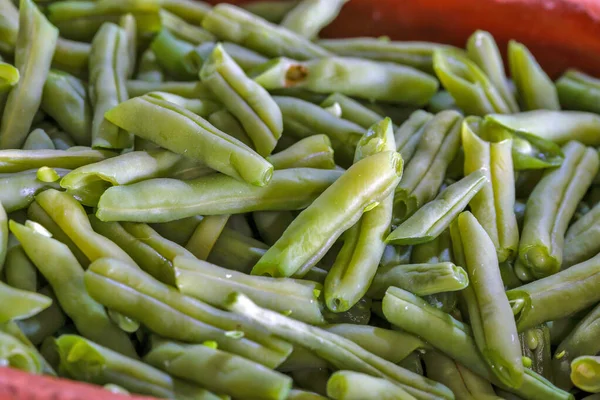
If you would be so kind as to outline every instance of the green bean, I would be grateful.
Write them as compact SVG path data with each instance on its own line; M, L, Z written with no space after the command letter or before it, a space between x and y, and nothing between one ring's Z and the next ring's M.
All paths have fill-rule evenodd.
M323 328L327 331L341 336L352 341L368 351L395 364L399 363L415 351L428 349L429 345L417 337L401 331L397 331L366 325L361 325L346 323L324 326Z
M0 0L0 52L12 54L17 41L19 26L19 12L11 0Z
M600 357L596 356L580 356L573 360L571 367L571 379L575 386L587 392L598 393L600 392Z
M262 66L256 71L254 80L269 90L284 88L300 88L319 93L327 93L336 92L372 101L377 100L419 106L425 105L438 89L438 83L433 77L410 67L356 58L332 57L327 57L301 62L286 58L276 59Z
M365 297L363 297L351 308L347 311L343 312L333 312L326 308L323 309L323 313L326 319L329 324L350 324L365 325L369 323L371 317L372 299ZM307 280L311 280L322 283L324 281L327 271L314 266L306 274L303 279Z
M332 312L342 312L347 311L359 301L366 293L375 275L386 246L384 238L390 231L393 205L393 194L381 199L380 204L373 209L363 214L358 221L343 234L343 245L336 258L326 278L324 287L326 305ZM355 155L355 164L372 155L387 151L394 151L396 147L391 120L386 118L372 126L358 143Z
M276 311L288 313L293 318L314 325L323 325L325 321L321 312L322 305L319 298L322 288L320 284L312 282L287 278L276 278L252 276L222 268L203 261L184 257L177 257L174 261L177 287L181 293L191 296L214 306L222 308L225 304L228 296L232 293L238 291L247 295L262 306Z
M215 36L211 33L199 26L200 24L195 25L186 22L185 17L178 16L166 10L162 9L160 12L160 17L163 29L163 32L168 31L178 38L186 42L196 45L206 42L213 41L215 40Z
M10 248L6 254L6 259L3 272L4 272L4 281L9 285L17 289L33 292L37 292L38 286L37 270L35 266L27 256L20 244Z
M269 185L261 187L250 185L224 175L214 174L188 181L181 181L173 179L153 179L129 185L109 188L101 197L96 215L102 221L166 222L196 215L214 215L231 214L267 210L293 210L305 208L342 175L340 171L302 168L275 171Z
M561 268L564 269L584 261L592 257L600 252L600 244L598 239L600 236L600 203L598 203L586 214L570 226L566 233L565 240L563 258Z
M23 172L32 169L44 167L74 169L91 163L95 163L107 159L115 154L108 151L99 150L83 147L79 147L71 150L38 149L28 150L0 150L0 172L7 173Z
M515 196L515 181L511 151L513 141L507 140L499 142L487 142L479 137L477 133L480 127L480 120L475 117L468 117L463 121L462 132L462 142L465 156L464 169L466 175L479 171L487 178L481 190L472 198L469 204L471 211L483 227L494 244L499 263L515 257L518 248L519 236L516 217L514 212Z
M424 131L425 125L435 117L431 114L422 110L417 110L411 114L407 120L397 129L395 133L396 149L401 155L407 165L412 158L416 150Z
M570 334L581 320L579 315L575 314L575 315L553 321L546 322L550 332L552 346L558 346ZM554 369L555 380L559 378L559 374L556 373L556 369ZM556 383L560 385L560 381Z
M562 271L506 292L512 307L519 332L544 322L558 319L569 316L594 304L598 301L597 281L600 277L597 272L600 261L600 255Z
M508 62L510 70L510 74L515 84L517 91L517 96L522 109L526 111L539 109L556 110L560 110L560 106L557 91L552 81L537 62L529 50L524 45L513 40L508 43Z
M89 65L89 74L90 78L89 93L93 110L92 131L92 146L111 149L122 149L132 147L133 143L133 138L131 134L122 130L117 126L105 119L105 113L122 102L127 100L128 95L125 84L130 64L127 52L127 39L126 32L116 24L107 23L102 25L92 42Z
M541 277L548 276L560 270L563 257L564 237L568 224L576 209L578 203L583 197L599 168L600 164L597 152L577 142L570 142L562 148L566 159L559 168L546 171L542 179L531 194L527 202L524 225L519 246L519 262L535 277Z
M10 227L12 232L21 242L24 250L27 255L50 284L62 309L74 322L79 332L86 337L123 354L132 357L136 357L135 349L126 334L112 323L102 305L91 298L84 286L84 271L66 245L39 233L23 225L11 221Z
M183 247L163 237L148 225L140 223L121 222L123 228L131 235L137 239L147 244L164 257L171 262L178 256L194 258L193 254Z
M150 47L156 58L158 64L167 75L177 80L193 80L195 77L194 71L188 69L183 57L190 52L194 48L192 44L184 40L179 39L167 29L163 29L152 41Z
M106 118L120 127L146 139L150 140L167 149L199 161L216 170L239 179L244 180L255 185L262 186L268 183L272 176L272 166L258 154L237 140L215 128L202 118L181 107L152 95L145 95L128 100L120 104L106 113ZM178 129L178 137L165 136L165 132L171 132ZM131 115L136 115L135 119L131 119Z
M235 116L225 109L222 109L209 115L207 120L215 127L221 131L226 133L252 149L254 148L251 140L242 126Z
M413 246L412 251L409 255L409 260L403 263L397 263L400 264L407 264L411 263L416 264L433 264L447 262L452 262L452 254L450 234L450 230L446 228L438 237L432 241Z
M4 366L21 370L33 374L42 374L43 370L42 362L35 348L31 348L11 335L2 331L0 334L0 360Z
M137 73L135 79L154 83L158 83L162 82L164 77L164 73L161 68L158 62L155 53L149 48L143 52L140 58ZM130 83L135 81L130 80L127 83L128 92L130 89ZM131 97L136 97L133 93L129 93Z
M148 179L167 176L177 167L184 157L166 150L157 150L155 151L136 151L127 153L114 157L83 165L67 174L61 182L61 186L76 195L84 205L95 206L103 193L112 186L125 185Z
M204 217L197 227L185 246L194 256L201 260L206 260L210 254L227 223L230 218L230 215L217 215Z
M568 400L575 399L572 395L557 388L544 378L529 369L525 369L522 385L518 388L510 388L501 383L498 379L488 368L476 345L470 327L446 313L431 306L424 300L408 292L398 288L389 288L383 301L383 312L388 321L409 333L418 334L424 340L473 372L505 390L512 392L524 398L535 400L561 399Z
M161 254L150 245L138 239L127 231L117 222L101 222L93 215L88 215L91 225L96 232L106 237L116 244L132 258L140 268L158 280L168 285L175 286L175 276L172 263L165 256Z
M568 333L560 343L556 349L552 361L552 370L557 385L566 390L572 388L573 384L570 378L571 368L571 362L576 358L585 355L592 355L600 353L600 348L597 336L600 331L600 307L596 306L584 318L575 325L571 323L568 324L569 329Z
M210 100L194 99L187 98L170 93L164 92L153 92L152 96L159 99L173 103L186 109L200 116L205 118L221 109L222 105L216 102Z
M330 376L330 371L326 368L310 368L301 370L293 371L291 374L295 384L304 389L326 396L326 388L327 382Z
M281 110L283 116L284 128L287 134L299 139L318 134L326 134L330 138L334 152L336 162L343 167L349 167L353 162L356 145L366 130L360 126L347 120L337 118L318 106L305 101L289 97L274 96L274 99Z
M266 156L270 154L273 149L283 130L283 125L281 111L268 92L247 77L243 71L221 46L217 45L201 69L200 76L202 82L206 84L233 115L237 117L251 139L259 154Z
M228 228L225 228L217 240L211 252L208 257L207 261L213 264L232 270L238 271L249 274L253 267L267 250L268 246L257 240L239 233ZM309 279L308 273L304 278Z
M27 137L23 145L23 150L55 150L55 147L53 141L43 129L37 128L32 131Z
M199 215L169 222L157 224L152 224L151 227L161 236L181 246L185 246L193 234L195 230L204 217Z
M461 267L457 266L450 262L442 262L430 264L410 264L381 267L376 274L367 294L374 299L379 299L383 298L386 291L389 287L394 286L410 291L420 296L445 292L462 290L466 288L469 283L469 279L466 272Z
M53 129L46 132L51 138L55 148L59 150L67 150L76 145L72 138L67 134L57 129Z
M173 379L174 387L175 398L179 400L231 400L229 396L215 394L199 386L189 382L179 379L175 378Z
M126 87L130 98L142 96L151 92L160 91L179 95L180 96L188 98L197 98L201 99L214 100L214 96L202 82L198 81L187 82L169 81L164 82L160 81L128 80L126 83Z
M210 10L211 6L203 1L179 0L160 0L160 6L165 10L184 19L190 23L196 25L200 25L204 17Z
M523 356L531 360L531 364L530 368L537 373L550 381L554 382L552 370L552 363L550 336L550 331L546 323L520 333L519 336Z
M456 111L445 111L436 115L431 121L426 124L421 138L413 156L408 164L403 178L395 191L393 222L398 223L404 221L422 206L434 198L442 184L447 167L455 157L460 146L460 129L462 118Z
M505 128L512 132L518 132L531 134L556 143L562 145L572 140L578 141L586 145L593 146L600 146L600 116L592 113L577 111L565 111L538 110L508 115L501 115L495 114L487 116L486 119Z
M280 24L281 26L309 39L314 39L323 28L331 23L337 16L343 6L348 0L336 0L332 1L324 0L303 0L286 14Z
M461 112L452 96L448 91L444 90L440 90L431 98L427 106L427 111L434 113L438 113L447 110L453 110Z
M442 49L448 50L452 53L462 53L462 51L454 47L436 43L412 41L392 41L387 37L370 38L368 37L360 37L358 38L328 39L318 41L317 43L326 49L334 53L344 56L370 59L380 61L397 63L413 67L428 73L433 73L433 55L435 50Z
M318 134L300 140L286 149L271 155L266 159L271 163L275 169L302 168L335 169L334 152L331 146L331 142L328 136L323 134Z
M411 400L416 398L405 390L386 379L373 377L365 374L352 371L345 371L341 370L332 374L327 383L327 394L329 398L340 400L367 400L372 399L391 400L395 399L400 400Z
M85 268L89 265L90 261L84 253L79 248L51 217L44 210L35 200L29 205L27 212L27 218L40 224L51 233L52 237L66 245L71 251L80 264ZM25 224L25 221L21 222Z
M488 181L484 170L480 169L472 172L461 180L449 186L438 194L436 198L417 210L413 215L403 222L393 231L386 237L386 242L398 245L413 245L428 242L439 236L461 212L465 209L467 205L482 189Z
M223 48L240 67L244 71L248 72L268 61L268 58L254 51L233 43L225 42L221 44ZM199 72L203 65L210 56L217 44L216 42L207 42L201 44L196 47L189 53L185 57L185 61L193 71Z
M291 211L258 211L253 213L253 220L261 238L268 246L272 245L281 237L283 233L291 223L295 217Z
M173 379L167 374L147 364L130 357L125 356L105 347L76 335L61 335L56 341L60 358L60 370L71 378L101 385L113 383L123 387L132 392L166 398L173 398Z
M510 113L511 109L501 94L491 81L475 62L455 52L451 52L447 50L435 50L433 57L433 67L444 88L452 95L458 107L467 114L483 116L490 113Z
M10 148L19 148L23 145L32 124L35 112L39 107L42 97L42 92L50 66L58 35L58 31L44 16L31 0L21 0L19 15L19 33L16 41L15 56L15 65L18 69L20 74L20 80L9 93L0 124L0 147L5 149Z
M270 399L285 400L292 385L292 379L284 374L271 370L264 366L235 355L203 345L188 345L165 341L155 346L145 357L146 362L177 377L189 380L213 391L230 395L240 399ZM221 368L214 368L217 364Z
M91 44L87 43L75 41L59 37L57 40L56 46L52 63L52 67L59 70L64 71L81 79L86 79L88 75L88 65L91 48Z
M600 100L600 79L595 78L584 73L573 69L568 69L556 82L556 87L560 103L563 108L600 113L600 108L597 101Z
M104 237L94 232L92 228L86 213L82 205L69 194L52 189L49 189L36 196L36 202L85 255L92 262L97 259L105 257L109 257L120 260L136 267L135 262L117 245Z
M294 349L290 355L277 369L278 371L286 373L293 373L300 370L322 368L328 368L327 362L308 350L300 346L294 346Z
M276 0L260 0L242 4L242 7L248 11L270 22L277 24L281 22L287 13L299 3L299 0L288 0L284 1Z
M313 392L295 389L291 389L289 393L287 399L288 400L325 400L328 398L323 396L319 394Z
M0 93L2 93L10 91L12 87L18 83L20 79L20 74L19 70L10 64L0 61Z
M242 294L236 294L230 297L227 308L246 317L295 344L304 346L340 369L348 369L386 379L402 388L418 399L453 398L452 392L444 386L395 365L367 351L349 340L337 335L286 317L280 314L258 307L248 298Z
M4 307L0 313L0 323L5 323L14 320L20 320L25 319L37 314L50 306L52 301L49 297L36 293L11 287L0 281L0 296L3 304L10 305L10 307Z
M328 107L337 104L341 107L342 113L342 118L355 123L367 129L384 118L381 115L365 106L358 101L339 93L334 93L326 98L321 104L322 107Z
M291 276L301 271L306 271L316 264L342 233L356 223L363 214L388 196L402 176L402 160L398 153L385 151L367 157L357 162L317 198L292 223L277 242L265 254L253 268L252 273L258 275L268 274L272 276Z
M127 78L131 78L136 68L137 50L138 41L137 34L137 24L136 20L132 14L123 14L118 21L118 25L124 30L127 42L128 64Z
M494 244L476 218L469 212L462 212L450 227L453 247L453 253L457 263L465 268L468 274L470 284L463 292L476 344L485 360L497 378L507 386L516 388L520 386L523 380L523 366L521 358L521 351L517 334L517 327L512 316L511 306L504 295L504 288L499 269Z
M227 4L217 4L205 17L202 22L202 27L209 31L222 40L236 43L270 57L285 56L303 60L331 55L328 51L291 31L283 27L277 26L240 8Z
M25 208L33 201L35 195L49 188L59 188L58 183L51 183L43 182L37 179L37 170L29 170L20 172L8 174L0 174L0 202L8 213L10 213ZM70 171L61 169L57 171L61 177Z
M16 339L21 343L26 346L29 351L29 355L37 360L37 361L41 366L42 373L46 374L44 375L56 376L57 374L53 366L49 364L44 357L38 351L36 347L27 337L21 330L16 322L9 322L0 325L0 331L11 336Z
M519 108L512 92L508 85L503 62L501 54L493 37L489 32L478 30L470 36L466 46L469 58L475 62L487 76L494 86L509 108L510 112L518 112Z
M448 357L438 352L428 352L423 355L427 371L427 375L432 379L444 384L452 390L457 399L466 400L496 400L500 399L496 395L490 383L455 361Z
M31 341L33 345L39 345L48 337L52 335L65 325L66 321L66 318L52 290L48 285L38 292L52 299L52 305L38 314L31 317L17 322L18 326L27 337Z

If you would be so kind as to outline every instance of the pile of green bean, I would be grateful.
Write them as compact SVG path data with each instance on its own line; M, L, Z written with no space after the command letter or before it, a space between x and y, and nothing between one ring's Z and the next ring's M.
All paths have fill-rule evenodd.
M193 0L0 1L0 365L104 386L107 390L181 400L219 399L368 400L374 399L543 400L598 399L600 386L600 80L572 70L553 83L522 43L508 44L508 72L492 35L475 31L464 49L427 42L398 42L383 38L318 39L320 30L334 19L347 0L258 1L242 8L226 4L212 6Z

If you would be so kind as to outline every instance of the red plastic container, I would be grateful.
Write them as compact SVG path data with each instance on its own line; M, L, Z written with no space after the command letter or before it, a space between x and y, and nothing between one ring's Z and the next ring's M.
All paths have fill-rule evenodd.
M527 45L546 71L555 77L567 68L574 67L600 77L600 0L351 0L344 8L336 21L324 30L322 37L388 36L398 40L422 40L453 44L462 47L471 33L477 29L487 30L494 35L501 49L505 49L508 40L515 39ZM101 388L82 383L47 377L29 375L19 371L0 367L0 400L101 400L150 399L146 397L127 397L111 393ZM227 2L241 4L249 0L231 0Z

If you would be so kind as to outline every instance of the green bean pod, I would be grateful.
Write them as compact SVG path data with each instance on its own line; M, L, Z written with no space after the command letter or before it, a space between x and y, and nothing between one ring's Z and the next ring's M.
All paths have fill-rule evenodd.
M398 223L404 221L436 196L442 184L447 167L455 157L460 146L460 128L462 121L461 115L454 111L445 111L435 116L432 120L425 125L423 133L415 152L407 166L402 180L395 190L393 223Z
M177 81L155 81L137 80L128 80L126 83L126 87L130 98L142 96L149 93L158 91L171 93L188 98L197 98L202 99L215 100L214 96L210 90L200 81L181 82Z
M561 268L564 269L584 261L592 257L600 252L600 203L598 203L587 213L581 218L571 225L567 231L565 238L563 257Z
M191 252L195 257L201 260L206 260L212 251L219 237L223 231L231 216L229 215L217 215L213 216L206 216L198 225L190 238L184 247Z
M0 297L3 304L10 305L10 307L4 307L0 313L0 324L2 324L14 320L20 320L25 319L37 314L50 306L52 301L49 297L33 292L14 288L0 281Z
M484 359L498 379L508 386L518 388L523 380L523 368L521 350L517 333L517 327L514 321L510 304L504 294L504 287L501 277L494 245L482 226L470 212L462 212L450 227L453 247L453 253L457 263L465 268L468 274L470 284L463 292L476 344L481 352Z
M237 118L224 108L209 115L207 120L215 127L233 137L252 149L254 148L251 140Z
M35 348L31 348L13 336L3 331L0 332L0 359L3 365L4 366L21 370L33 374L43 374L43 365L41 357Z
M215 392L227 394L240 399L249 399L282 400L286 399L292 385L292 379L288 376L245 358L203 345L190 345L180 344L173 342L163 341L157 343L144 359L147 363L165 371L174 376L188 380ZM215 368L216 364L220 368Z
M326 49L336 54L349 57L363 58L386 62L392 62L413 67L428 73L433 73L433 52L439 49L444 49L454 53L462 53L462 50L451 46L431 42L411 41L392 41L387 37L369 38L371 37L360 37L358 38L328 39L319 40L317 43Z
M519 245L519 262L534 276L538 278L550 275L560 270L562 264L565 232L579 202L585 194L600 166L599 156L597 152L577 142L571 141L562 148L566 159L559 168L546 171L527 201L524 224Z
M321 29L330 24L337 16L343 6L348 0L336 0L332 1L324 0L304 0L288 12L280 23L280 25L304 37L312 40L317 36Z
M413 215L399 225L395 230L390 233L386 239L386 243L391 243L397 245L413 245L428 242L439 236L450 224L466 207L469 203L482 189L488 181L484 170L475 170L459 181L449 186L438 194L436 198L417 210Z
M301 168L275 171L269 185L261 187L250 185L224 175L214 174L188 181L181 181L173 179L153 179L126 186L118 186L110 188L103 194L98 204L97 216L101 221L167 222L196 215L213 215L232 214L268 210L295 210L305 208L342 175L341 171Z
M560 343L556 349L552 361L552 370L556 384L563 389L568 390L572 388L573 384L570 378L571 370L571 362L576 358L585 355L592 355L600 353L600 344L597 339L600 329L600 307L596 306L585 317L574 326L570 326L569 332Z
M587 392L596 393L600 393L600 356L580 356L573 360L571 364L571 380L575 386Z
M519 232L514 211L515 197L515 181L511 149L513 144L511 140L490 143L480 138L477 134L480 127L480 120L475 117L469 117L464 120L462 128L462 142L465 156L464 169L466 175L480 170L487 179L482 188L472 199L469 204L471 211L483 227L494 244L499 262L503 262L509 259L513 259L517 252L519 240Z
M268 248L267 245L257 240L239 233L228 228L225 228L217 240L212 250L207 259L208 262L225 268L249 274L253 267L264 254ZM308 279L307 275L304 279Z
M597 289L600 277L598 270L600 263L600 254L595 257L562 271L511 290L506 292L514 313L517 324L518 330L522 331L545 322L567 317L596 303L600 297Z
M87 43L65 39L60 36L57 40L56 46L52 63L52 67L59 70L64 71L81 79L86 79L88 75L88 69L89 57L91 50L91 45Z
M23 145L22 150L55 150L55 146L52 140L48 134L44 130L40 128L36 128L28 135Z
M151 227L161 236L181 246L185 246L193 234L195 230L204 217L200 215L194 215L194 216L164 223L152 224Z
M452 248L450 234L450 230L446 228L437 238L432 241L413 246L407 262L399 264L407 264L411 263L416 264L433 264L447 262L452 262Z
M435 50L433 57L433 67L444 88L451 94L455 101L457 106L467 114L474 115L483 116L490 113L498 113L503 114L510 113L511 109L499 91L485 73L481 70L477 64L468 58L454 52L450 52L446 50Z
M129 13L121 16L118 21L118 25L125 31L127 42L128 63L129 67L127 73L127 78L132 78L134 72L136 68L137 54L138 39L137 34L137 22L133 14Z
M101 344L130 357L137 357L135 350L127 335L111 322L103 306L90 297L84 286L84 271L66 245L33 230L23 225L11 221L10 228L14 235L19 239L27 255L50 284L62 309L73 321L79 332L84 336Z
M161 83L164 79L164 73L157 60L156 54L152 51L153 50L149 48L143 52L140 58L136 76L135 75L135 79L138 80L155 83ZM129 93L131 97L135 97L133 93ZM133 81L128 81L128 92L129 90L129 83Z
M194 258L193 254L184 247L165 238L159 234L147 224L139 223L122 222L121 224L128 233L137 239L147 244L172 263L176 256L182 256L192 258Z
M446 313L430 305L424 300L408 292L398 288L390 288L385 295L383 302L383 313L388 321L409 333L416 334L436 349L441 351L470 370L501 388L524 398L535 400L544 400L555 399L574 400L573 395L556 387L549 381L529 369L525 369L522 384L519 388L512 388L505 385L490 371L476 345L470 327Z
M417 295L422 296L445 292L464 290L469 285L469 278L466 272L461 267L457 266L450 262L438 262L440 263L422 264L410 264L381 267L376 274L367 294L370 298L379 299L383 298L386 291L389 287L393 286L408 290Z
M388 197L396 186L402 175L402 159L398 153L391 151L383 151L369 156L357 162L317 198L295 219L277 242L265 254L252 270L254 275L291 276L301 271L307 271L318 262L341 234L355 224L365 212Z
M133 136L129 133L124 131L105 118L105 113L122 102L126 101L128 97L127 89L125 85L129 68L129 60L127 52L127 39L125 31L117 25L111 23L107 23L102 25L92 42L89 65L89 94L93 111L92 127L91 128L92 146L110 149L125 149L133 146Z
M366 129L370 128L374 124L382 120L383 116L365 106L358 101L339 93L333 93L324 100L321 104L322 107L328 107L337 103L340 107L342 111L342 118L355 123Z
M196 45L206 42L215 40L215 36L206 30L200 27L201 23L191 24L187 22L185 16L179 16L163 8L160 12L160 17L163 30L167 30L180 39L190 43Z
M185 155L223 173L259 186L267 185L272 176L272 165L251 149L232 137L218 130L204 119L177 105L163 100L153 95L145 95L141 97L134 98L120 104L106 113L106 118L118 126L141 137L152 141L163 147L176 153ZM165 132L172 132L175 128L179 134L175 137ZM131 119L131 115L136 115L135 119Z
M518 112L519 108L514 96L508 84L501 54L493 37L489 32L478 30L469 37L466 47L469 58L475 62L487 76L499 93L507 105L511 112Z
M334 152L331 146L331 142L328 136L323 134L318 134L300 140L286 149L271 155L266 159L272 164L275 169L302 168L335 169Z
M10 91L14 85L18 83L20 79L20 74L18 69L10 64L0 61L0 93L4 94L6 92Z
M15 66L19 71L20 79L8 95L0 123L0 147L4 149L15 148L21 148L30 130L35 114L41 103L44 84L49 71L58 35L58 31L46 18L31 0L21 0L19 10L19 27L15 47Z
M351 341L328 331L293 320L278 313L261 308L256 305L247 297L242 294L237 293L229 297L227 308L252 320L279 336L284 338L297 345L304 346L332 364L338 369L347 369L377 377L387 379L405 390L417 399L453 398L452 392L444 386L400 367L373 354Z
M289 393L287 399L288 400L327 400L327 397L321 396L321 395L314 392L301 390L297 389L292 389Z
M600 79L588 75L582 72L572 69L568 69L556 82L556 87L561 107L568 109L600 113L600 107L598 106L600 99Z
M34 169L20 172L7 174L0 174L0 201L7 213L10 213L25 208L33 201L35 195L49 188L59 189L58 182L43 182L37 179L37 170L32 170ZM64 176L70 170L58 169L59 176Z
M386 379L378 378L365 374L352 371L347 371L341 370L333 373L329 379L327 385L327 396L336 400L390 400L394 399L401 400L411 400L416 398L405 390Z
M227 4L217 4L205 17L202 22L202 27L215 35L221 40L236 43L270 57L285 56L303 60L331 55L328 51L307 39L285 28L273 24L238 7Z
M153 332L164 337L194 343L202 343L208 340L216 341L223 350L239 355L272 368L278 366L291 352L292 346L283 340L277 339L251 321L213 307L198 300L182 294L177 290L156 280L141 270L114 259L105 258L92 263L85 274L85 283L89 294L95 299L109 308L138 320Z
M67 334L59 337L56 341L60 358L60 370L70 378L100 385L112 383L123 387L131 392L150 395L162 398L173 398L173 379L167 374L147 364L135 359L118 353L108 348L76 335Z
M150 45L150 48L155 56L158 64L166 74L176 80L189 81L194 80L195 76L194 71L189 69L184 61L184 57L194 48L192 43L179 39L167 29L162 29L160 33L154 38Z
M537 62L532 54L524 45L513 40L508 43L508 63L510 70L510 74L515 84L518 99L521 106L524 111L540 109L555 110L560 110L559 100L556 88L552 81Z
M192 99L166 92L153 92L152 96L178 105L204 118L222 109L222 105L215 101L200 99Z
M183 19L194 25L200 25L205 15L210 11L211 7L210 5L202 1L182 0L160 0L160 4L161 8Z
M183 257L177 257L174 261L177 287L181 293L191 296L217 307L223 307L228 296L232 293L238 291L245 294L264 307L284 313L288 313L293 318L314 325L323 325L325 321L321 312L322 305L318 299L322 288L320 284L308 281L285 278L277 278L250 276L213 265L204 261Z
M272 245L281 237L283 233L291 223L295 217L291 211L258 211L253 213L253 221L259 233L260 238L268 245Z
M283 130L282 114L278 106L266 90L246 76L242 69L237 64L227 53L221 45L217 45L202 67L199 74L202 81L212 90L215 95L240 122L260 155L267 156L272 152Z
M550 331L546 323L520 333L519 336L523 357L527 357L531 362L531 366L528 367L537 373L550 381L555 382L552 370L552 358L550 338Z
M14 48L17 41L19 26L19 12L17 8L11 0L0 0L0 52L11 54L14 52Z
M41 149L27 150L10 149L4 150L0 150L0 173L15 173L43 167L73 169L89 164L95 163L116 155L108 151L99 150L83 147L70 150Z
M326 93L336 92L373 101L377 100L419 106L425 105L438 89L438 83L433 77L410 67L355 58L333 57L327 57L308 61L301 62L285 58L276 59L260 67L260 71L256 72L254 80L269 90L284 88L296 88L307 89L313 92Z
M53 129L47 132L51 139L53 143L55 148L59 150L67 150L71 148L76 146L76 145L72 138L67 134L57 129Z
M51 336L64 326L66 322L66 317L58 302L56 297L50 286L46 286L38 292L52 299L52 304L48 308L37 314L29 318L17 322L18 326L26 337L36 346L40 345L46 338ZM32 265L34 269L36 267Z
M395 135L396 149L401 155L405 163L407 165L412 158L416 150L424 131L425 125L435 117L431 114L422 110L417 110L411 114L407 120L396 130Z
M6 257L3 269L4 281L10 286L16 289L25 290L31 292L37 292L38 286L37 270L35 266L27 256L24 251L21 245L17 244L6 251ZM55 304L53 303L51 307Z
M336 163L344 167L350 166L353 162L356 145L366 130L360 126L347 120L337 118L321 107L302 100L291 97L275 96L274 99L282 112L285 132L291 136L299 139L308 137L317 134L326 134L330 138L334 153Z
M460 364L443 354L435 351L424 353L423 357L426 367L428 376L433 379L448 386L453 392L457 399L466 400L499 400L490 382L475 374Z
M568 111L536 110L535 111L523 112L510 115L503 115L495 114L487 116L486 119L505 128L511 132L524 132L556 143L562 145L572 140L578 141L589 146L600 146L600 116L592 113L579 111Z
M268 58L252 50L234 43L224 42L225 43L220 43L223 48L240 67L244 71L248 72L268 61ZM201 70L202 66L209 58L217 44L216 42L206 42L197 46L190 52L186 55L184 59L190 69L198 72Z

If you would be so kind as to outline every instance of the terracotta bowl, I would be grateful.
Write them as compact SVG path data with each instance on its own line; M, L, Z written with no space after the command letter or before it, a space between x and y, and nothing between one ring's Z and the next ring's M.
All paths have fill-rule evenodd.
M336 21L322 32L322 37L386 36L399 40L422 40L453 44L462 47L471 33L478 28L493 33L501 49L505 49L508 40L515 39L527 45L546 71L555 77L567 68L574 67L600 77L600 0L351 0L344 8ZM82 383L42 376L34 376L15 370L0 367L0 400L103 400L150 399L146 397L124 396L110 393L102 388ZM231 0L227 2L241 4L252 0ZM220 1L208 0L213 4Z

